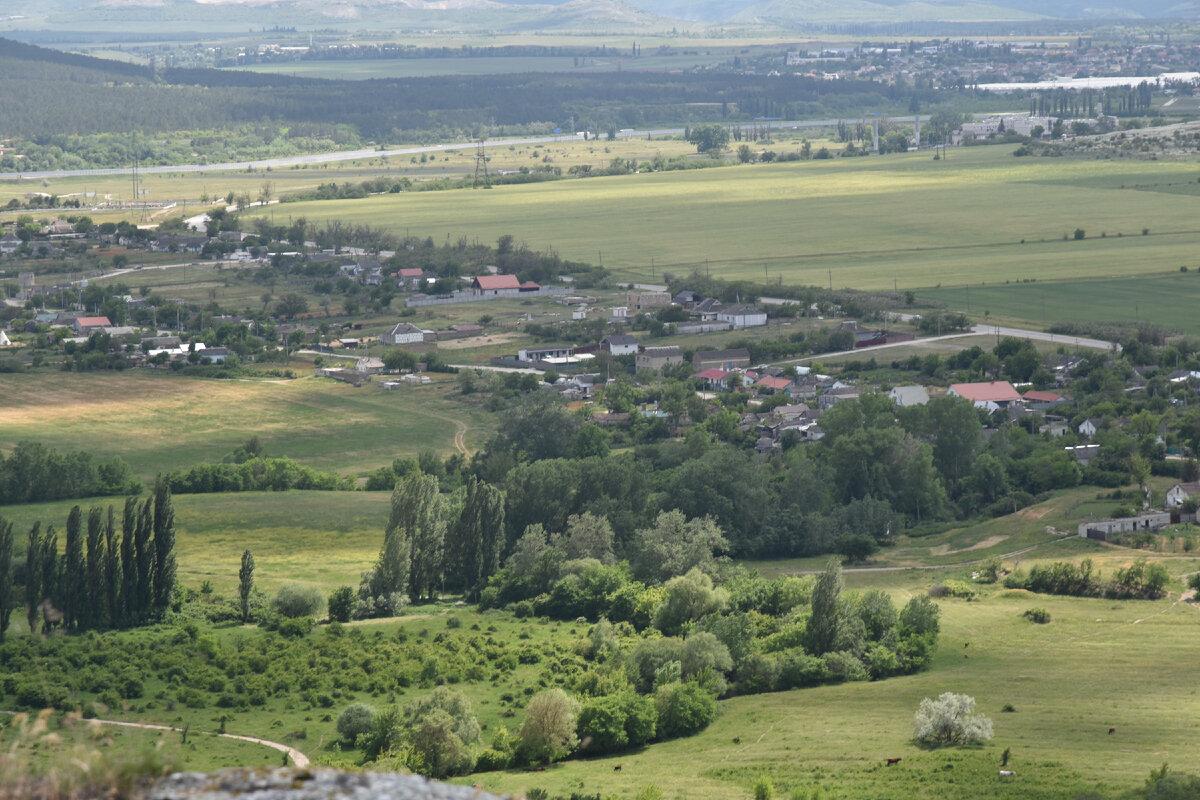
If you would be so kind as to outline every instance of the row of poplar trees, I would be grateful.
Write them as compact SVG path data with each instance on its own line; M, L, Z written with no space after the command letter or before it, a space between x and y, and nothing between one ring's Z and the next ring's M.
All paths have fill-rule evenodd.
M468 480L462 510L455 519L448 498L440 492L438 480L432 476L417 472L405 476L393 491L389 520L379 558L374 568L365 575L359 595L376 597L393 593L406 593L412 602L435 597L440 590L461 591L471 600L476 600L490 577L499 569L505 534L505 492L473 477Z
M114 507L90 509L85 520L79 505L70 510L65 531L65 546L60 554L58 532L50 525L44 532L38 522L28 531L23 569L17 570L14 563L15 538L12 524L0 520L0 642L7 631L19 597L23 596L30 633L38 629L39 619L44 634L60 624L67 632L132 627L160 620L170 606L176 585L175 527L172 497L166 480L157 480L152 498L127 497L118 534Z

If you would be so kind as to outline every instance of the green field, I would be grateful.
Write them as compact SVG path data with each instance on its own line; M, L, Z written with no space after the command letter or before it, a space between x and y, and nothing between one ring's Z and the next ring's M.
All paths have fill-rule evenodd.
M602 262L622 276L647 279L703 268L716 275L855 288L927 287L1003 280L1096 277L1161 272L1193 260L1200 241L1200 197L1120 187L1194 181L1197 166L1187 163L1012 158L1012 145L955 149L946 161L933 161L927 152L872 158L755 165L503 187L484 192L409 193L357 200L290 204L273 214L417 229L437 237L465 235L488 239L508 232L538 248L553 247L567 257ZM1089 233L1084 241L1062 241L1078 227Z
M251 436L259 436L268 454L290 457L317 468L358 475L428 449L448 456L460 448L471 449L485 440L489 426L487 415L458 400L453 379L389 392L372 383L358 389L326 379L303 377L293 380L208 380L139 371L124 373L32 373L3 376L3 402L0 406L0 448L8 448L22 440L35 440L60 449L83 449L100 456L122 456L142 477L223 458Z
M1200 300L1200 259L1194 251L1189 259L1179 265L1192 265L1187 273L1176 271L1127 277L1044 281L1029 283L995 283L965 287L930 289L918 292L918 299L934 301L981 317L986 311L995 322L1046 324L1056 322L1126 322L1147 323L1188 333L1200 332L1200 317L1195 313Z

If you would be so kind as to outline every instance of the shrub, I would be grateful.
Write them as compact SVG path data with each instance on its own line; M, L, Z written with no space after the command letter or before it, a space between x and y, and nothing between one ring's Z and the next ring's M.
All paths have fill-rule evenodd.
M608 753L642 745L654 738L657 722L657 713L653 702L650 698L628 691L613 695L608 695L589 699L580 710L578 721L578 734L581 750L590 754Z
M740 694L750 694L770 692L776 689L780 682L781 669L779 661L774 655L755 653L748 656L739 667L737 673L737 689Z
M1048 624L1051 620L1051 615L1045 608L1031 608L1023 612L1023 617L1037 624Z
M922 699L914 719L914 738L918 744L928 747L957 746L977 744L989 741L993 736L992 721L985 716L975 713L975 699L966 695L947 692L934 699L928 698Z
M328 615L331 620L344 623L349 622L353 614L355 596L353 588L348 586L343 586L331 593L328 599Z
M536 694L530 701L526 709L526 716L518 735L518 753L522 760L531 764L549 764L560 760L571 754L579 742L576 734L578 707L577 702L560 689L549 689Z
M931 586L928 593L930 597L940 598L941 597L951 597L969 600L974 600L977 596L977 592L970 584L964 581L951 579Z
M778 687L782 690L815 686L825 682L829 679L829 673L824 661L820 658L807 654L800 648L793 648L779 654L779 676Z
M766 778L761 778L754 784L754 800L774 800L775 794L774 786L770 780Z
M281 588L272 602L275 611L286 618L317 617L323 609L325 602L324 598L318 589L297 584L286 584Z
M360 736L369 732L375 720L376 712L371 706L361 703L355 703L346 707L339 716L336 725L337 732L343 741L349 745L355 744Z
M869 678L868 672L862 661L850 651L836 651L825 654L822 658L830 679L835 682L843 682L864 681Z
M655 701L658 713L658 733L660 739L668 739L689 736L704 730L715 718L717 711L716 700L710 692L698 684L692 682L670 684L659 687L655 697Z
M670 634L677 633L686 623L723 610L728 600L728 593L723 589L714 587L710 577L698 569L693 569L685 575L673 578L665 584L666 597L654 614L654 626L665 633Z

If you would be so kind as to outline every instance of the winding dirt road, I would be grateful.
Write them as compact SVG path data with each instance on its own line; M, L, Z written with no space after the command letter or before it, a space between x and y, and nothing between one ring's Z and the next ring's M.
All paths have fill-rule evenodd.
M302 752L288 745L255 737L225 733L212 734L222 738L242 741L266 747L286 754L296 768L307 768L310 764L309 758ZM182 733L182 729L177 727L159 724L97 719L87 720L102 725L159 731Z

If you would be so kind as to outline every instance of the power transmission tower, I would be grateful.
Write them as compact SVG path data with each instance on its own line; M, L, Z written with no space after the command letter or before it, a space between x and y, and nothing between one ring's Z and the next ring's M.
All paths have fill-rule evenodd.
M478 143L475 158L475 170L473 188L491 188L490 176L485 147L485 140L481 138Z

